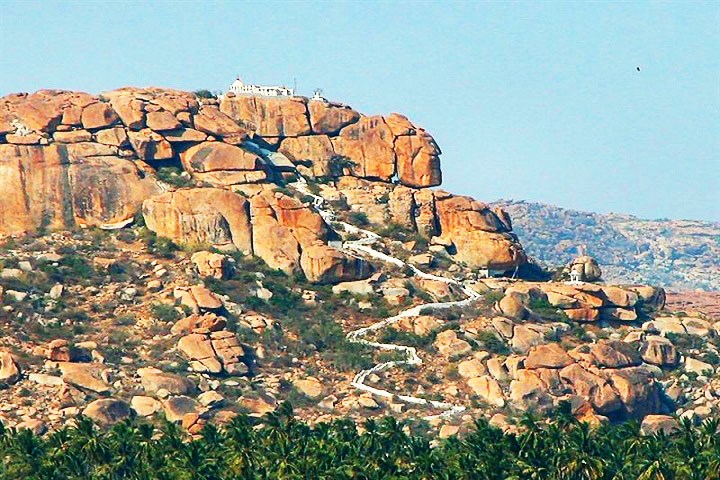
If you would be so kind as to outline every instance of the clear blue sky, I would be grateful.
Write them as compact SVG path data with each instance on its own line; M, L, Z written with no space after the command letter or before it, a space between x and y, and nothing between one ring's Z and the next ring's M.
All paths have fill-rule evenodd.
M95 93L125 85L225 89L237 73L252 82L291 84L295 76L301 94L311 94L314 87L323 87L328 98L345 101L366 114L401 112L430 131L443 149L444 188L488 201L501 198L528 199L583 210L637 214L641 216L720 220L720 2L461 2L222 3L206 2L5 2L0 7L0 94L44 88L79 89Z

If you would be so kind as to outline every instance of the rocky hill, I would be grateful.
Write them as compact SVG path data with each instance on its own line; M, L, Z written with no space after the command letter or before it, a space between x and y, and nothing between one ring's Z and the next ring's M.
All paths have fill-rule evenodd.
M2 422L40 432L66 423L81 413L103 426L134 416L153 422L164 416L194 436L209 422L223 424L243 412L256 422L286 399L311 424L345 416L356 420L393 414L418 429L445 436L463 432L481 415L507 430L516 428L512 418L529 410L547 414L566 404L575 416L593 424L674 412L700 419L716 413L719 405L720 323L709 314L666 310L663 288L583 282L536 282L520 279L527 257L505 209L434 188L441 183L440 150L431 135L402 115L366 116L345 105L301 97L277 98L228 95L221 99L159 88L127 88L99 94L46 90L0 98L0 288L0 370Z
M644 220L630 215L588 213L543 204L520 201L501 201L496 203L512 216L514 229L529 253L548 266L565 265L577 255L579 245L586 245L588 253L598 259L607 281L617 283L649 283L663 286L672 290L720 290L720 222L710 222L686 220Z

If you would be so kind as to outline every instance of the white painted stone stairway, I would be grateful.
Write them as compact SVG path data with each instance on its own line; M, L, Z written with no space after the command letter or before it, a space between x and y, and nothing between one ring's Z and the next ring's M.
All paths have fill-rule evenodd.
M327 223L342 227L345 232L362 236L357 240L343 242L342 249L347 253L356 255L361 254L403 268L410 268L416 277L443 282L460 287L467 298L462 301L430 303L415 306L402 311L396 315L377 322L369 326L352 331L347 334L347 339L352 342L384 350L403 352L406 359L379 363L371 368L362 370L356 374L351 384L358 389L386 399L396 399L409 404L428 406L443 411L441 414L424 417L430 419L440 417L444 418L456 415L466 410L465 406L406 395L397 394L367 385L365 381L370 374L401 365L420 365L422 361L414 347L376 342L364 339L366 335L391 325L404 318L418 316L424 309L445 309L457 306L467 306L482 296L478 292L456 280L436 275L429 274L397 258L373 249L371 245L383 239L378 234L347 223L338 221L325 199L311 192L305 179L298 175L298 180L289 185L297 191L313 198L313 205L316 210Z

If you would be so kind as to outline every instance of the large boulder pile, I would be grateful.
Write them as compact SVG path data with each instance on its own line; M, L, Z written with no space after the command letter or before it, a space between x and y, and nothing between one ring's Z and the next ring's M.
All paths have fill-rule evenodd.
M639 310L641 306L658 310L663 308L665 301L665 294L663 288L644 286L629 286L625 287L584 283L575 284L551 282L545 283L528 283L510 287L505 290L505 297L495 306L499 313L512 317L517 317L516 311L520 310L524 313L532 311L532 301L541 301L543 306L548 305L562 311L570 320L589 322L601 320L634 321L638 319Z
M456 261L465 263L469 268L508 271L526 262L526 255L516 235L512 234L512 224L508 215L500 208L493 208L470 197L454 195L445 191L396 185L343 175L336 181L334 187L324 186L322 193L327 198L338 196L344 198L351 210L365 214L371 222L381 225L391 223L415 232L441 248Z
M355 258L328 246L327 242L331 229L309 205L279 191L263 190L249 200L239 194L217 188L195 188L166 193L146 200L143 206L143 212L147 226L160 235L187 244L207 244L219 248L234 248L247 254L253 254L263 259L270 267L292 274L302 271L309 280L320 283L333 283L364 278L370 274L370 268L366 261Z
M619 341L607 341L603 340L591 346L582 346L567 352L557 343L534 346L523 360L523 368L513 372L513 379L510 385L510 395L514 408L544 410L552 407L564 400L574 404L588 402L596 414L616 419L641 418L648 414L666 411L668 406L663 403L660 387L649 368L643 365L640 355L632 344Z
M276 191L278 181L294 170L309 177L331 177L351 208L364 210L382 225L388 218L447 248L448 254L472 268L511 270L526 260L506 214L472 199L428 189L441 183L440 150L429 134L402 115L365 116L345 105L301 97L281 98L226 95L222 100L201 98L192 93L158 88L123 88L98 95L58 90L42 90L32 94L13 94L0 99L0 192L6 200L0 204L0 235L80 227L119 228L131 223L141 208L148 227L161 236L186 243L238 250L261 257L271 266L290 273L302 271L310 279L324 284L367 277L368 264L327 246L333 230L306 204ZM179 189L157 177L159 167L180 167L190 188Z
M16 233L87 226L122 225L134 216L145 199L161 192L149 163L170 160L194 142L213 140L239 143L246 138L246 132L212 105L202 105L192 93L150 88L146 89L122 89L96 96L80 92L42 90L32 94L13 94L0 99L0 192L7 201L0 203L0 233Z
M301 168L302 173L312 176L330 176L335 168L357 177L388 182L395 178L403 185L420 188L441 185L441 173L439 156L441 152L434 140L426 131L415 125L402 115L394 114L387 116L364 116L344 105L315 99L311 100L301 97L266 98L228 94L221 102L220 110L254 133L257 138L268 145L278 147L279 151Z

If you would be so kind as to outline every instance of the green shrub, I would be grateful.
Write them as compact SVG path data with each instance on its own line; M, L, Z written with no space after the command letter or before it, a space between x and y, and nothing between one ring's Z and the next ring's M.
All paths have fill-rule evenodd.
M382 343L394 344L419 348L427 348L434 340L435 335L420 336L412 332L403 331L393 328L384 328L381 332L377 340Z
M716 352L712 351L706 351L703 356L703 360L708 363L715 366L720 366L720 357Z
M531 299L529 305L529 309L536 314L540 316L545 320L551 321L562 322L567 321L568 319L564 312L557 307L552 305L545 299Z
M175 256L175 252L181 251L181 248L171 240L167 238L158 236L146 227L139 232L146 246L146 250L156 256L167 259L173 259Z
M700 350L704 348L705 344L708 340L706 337L685 334L671 333L667 333L666 337L675 345L677 349L684 350L690 350L695 349Z
M196 185L193 179L182 175L183 170L178 167L170 166L163 166L158 169L156 174L159 180L179 188L186 187L190 187Z
M102 281L102 277L88 260L85 256L79 254L73 249L65 249L65 251L71 253L65 253L57 265L49 262L38 262L38 270L44 274L47 290L56 283L68 285L94 285L98 284Z
M136 323L136 319L135 315L131 314L123 314L125 315L121 315L115 320L115 324L121 326L128 326L133 325Z
M496 334L489 330L484 330L479 332L477 336L477 340L482 344L487 351L493 353L497 355L507 355L511 353L508 347Z
M280 193L290 197L294 197L294 192L288 188L284 187L279 187L279 186L275 188L274 187L273 192Z
M356 225L363 226L367 226L370 222L368 217L366 213L357 211L351 211L348 215L349 222Z
M339 155L333 155L329 162L329 167L332 177L337 177L345 175L345 170L351 170L359 165L348 157Z
M333 345L331 349L324 352L322 357L333 365L335 369L342 372L353 371L370 368L374 365L373 354L373 350L365 345L350 342L343 338Z
M197 90L193 93L199 98L204 99L217 99L217 95L216 95L212 92L210 90L204 89L199 89L201 90Z
M85 322L90 319L89 315L84 311L78 308L71 308L64 310L58 314L58 319L63 321L68 320L75 322Z
M493 305L504 297L504 292L501 290L493 290L488 292L483 295L483 300L489 305Z
M174 322L180 319L182 316L175 307L174 305L159 303L155 303L157 304L152 305L151 310L153 317L160 321L165 322Z

